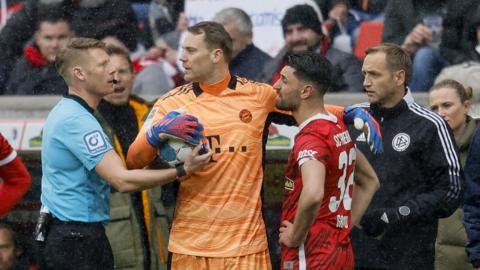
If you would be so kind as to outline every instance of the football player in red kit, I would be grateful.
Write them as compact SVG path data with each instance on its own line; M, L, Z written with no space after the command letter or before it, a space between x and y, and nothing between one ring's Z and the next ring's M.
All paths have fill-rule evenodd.
M280 109L291 111L301 129L295 138L295 144L288 160L285 179L285 193L282 210L282 221L280 231L281 257L281 269L345 270L354 268L354 259L349 234L351 227L359 221L379 185L378 178L367 160L355 147L344 122L325 110L323 97L329 87L331 79L331 64L323 56L310 52L290 55L287 64L281 72L281 77L274 86L278 93L276 106Z

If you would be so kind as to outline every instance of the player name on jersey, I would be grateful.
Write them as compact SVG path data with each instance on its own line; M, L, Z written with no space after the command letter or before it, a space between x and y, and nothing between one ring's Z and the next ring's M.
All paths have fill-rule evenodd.
M341 147L339 146L345 145L351 142L352 141L348 131L344 131L344 132L334 135L334 139L336 143L336 147Z

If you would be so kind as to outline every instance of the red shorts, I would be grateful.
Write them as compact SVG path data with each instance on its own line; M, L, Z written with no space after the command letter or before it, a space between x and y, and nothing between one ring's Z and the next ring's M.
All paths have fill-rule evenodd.
M354 270L354 255L350 239L348 237L342 241L338 241L336 237L330 238L325 235L322 237L313 239L309 236L304 244L297 248L288 248L282 245L281 254L281 270L306 270L310 269L321 270Z

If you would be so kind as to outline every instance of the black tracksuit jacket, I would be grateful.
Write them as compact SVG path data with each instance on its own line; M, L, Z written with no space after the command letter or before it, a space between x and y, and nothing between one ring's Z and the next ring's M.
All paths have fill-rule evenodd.
M437 115L415 103L408 90L402 101L393 108L388 109L366 104L367 108L380 124L383 137L384 153L376 156L370 152L368 146L361 138L357 138L357 146L372 164L379 178L381 186L375 195L366 213L381 208L397 208L401 206L409 206L411 213L396 224L388 226L382 238L378 239L367 236L361 229L354 228L351 233L355 254L355 265L359 267L386 269L434 269L434 246L437 230L438 219L451 215L459 205L462 196L463 174L460 164L453 135L447 123Z

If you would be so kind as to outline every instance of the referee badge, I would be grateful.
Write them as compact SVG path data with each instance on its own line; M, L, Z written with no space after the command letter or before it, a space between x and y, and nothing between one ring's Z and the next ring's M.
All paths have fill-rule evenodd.
M107 145L103 136L101 132L97 130L94 131L89 133L84 136L84 142L90 154L95 154L103 151L107 149Z

